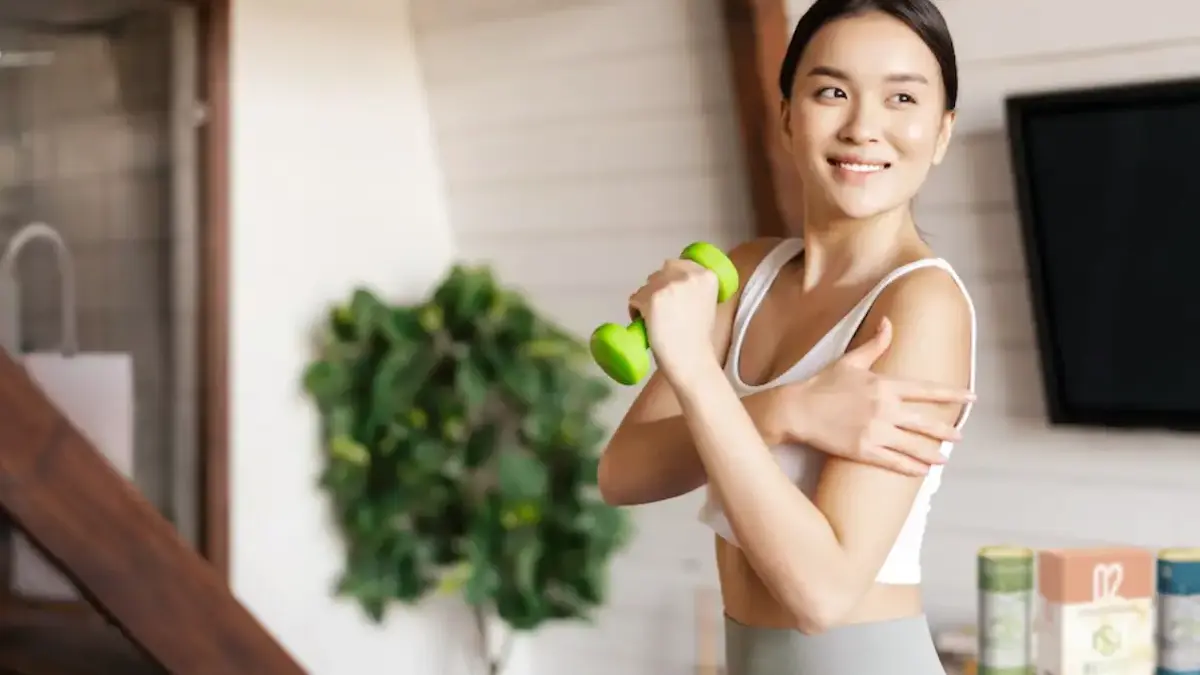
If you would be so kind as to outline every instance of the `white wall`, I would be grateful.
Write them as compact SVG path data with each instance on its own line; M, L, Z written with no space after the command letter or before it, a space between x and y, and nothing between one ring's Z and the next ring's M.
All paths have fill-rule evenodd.
M464 257L490 260L507 283L524 288L545 311L585 337L598 323L626 318L626 298L652 270L696 238L727 245L750 235L751 219L719 4L710 0L416 0L414 7L418 42L458 246ZM536 641L536 673L671 675L695 672L693 597L696 587L713 585L712 536L694 522L698 494L635 511L641 535L614 567L610 601L594 627L569 625L547 629ZM608 418L614 423L635 392L626 389L615 401Z
M939 3L953 32L959 56L961 88L957 137L944 165L935 170L919 201L919 219L936 249L955 264L974 293L980 321L979 383L981 398L935 502L925 554L927 606L934 621L974 620L974 553L980 545L1009 542L1033 546L1121 543L1152 547L1200 544L1200 522L1171 516L1200 510L1200 442L1193 436L1051 429L1046 424L1003 125L1002 97L1009 93L1200 74L1200 6L1175 0L1142 0L1132 12L1107 11L1088 0L943 0ZM790 2L799 11L810 3Z
M299 376L311 352L307 337L331 303L345 298L354 284L367 283L396 298L416 298L444 271L453 250L421 82L413 51L406 1L397 0L234 0L232 47L232 323L231 327L232 445L232 585L244 602L314 675L366 675L390 673L457 673L440 660L455 651L445 631L454 629L452 618L436 611L397 613L384 629L372 628L353 605L330 597L342 560L342 548L329 526L324 500L315 485L320 462L314 415L299 391Z

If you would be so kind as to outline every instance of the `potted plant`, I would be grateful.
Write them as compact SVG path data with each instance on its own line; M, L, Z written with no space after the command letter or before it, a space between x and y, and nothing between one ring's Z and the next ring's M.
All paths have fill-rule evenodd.
M499 621L509 633L534 630L548 621L586 618L604 599L609 560L628 541L628 516L602 501L596 485L599 450L606 433L596 417L611 388L592 368L583 342L539 316L519 294L498 286L488 268L456 265L424 304L394 307L367 289L356 289L347 303L333 309L324 328L318 356L307 368L303 385L320 412L326 461L321 484L328 495L346 544L346 564L337 592L354 598L377 623L394 601L413 605L437 590L459 592L477 615L488 673L501 673L505 654L491 654L486 627Z

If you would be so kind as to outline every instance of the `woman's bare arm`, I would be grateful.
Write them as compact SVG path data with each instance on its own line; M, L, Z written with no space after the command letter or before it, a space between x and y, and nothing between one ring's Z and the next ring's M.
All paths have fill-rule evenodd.
M787 442L805 443L833 456L907 476L924 476L932 465L944 462L937 449L941 440L957 441L958 431L931 411L929 403L961 403L971 399L968 389L902 376L873 375L867 369L891 346L890 331L877 332L876 336L809 380L764 390L738 399L765 445ZM609 442L600 463L599 482L602 495L610 504L626 506L656 502L684 494L706 484L705 471L675 392L661 373L656 371L640 393ZM737 305L730 301L717 309L711 340L715 362L723 367ZM744 282L778 239L759 239L735 248L730 254Z
M670 375L709 478L709 487L718 493L733 530L753 567L779 600L796 618L798 629L815 633L837 624L871 586L911 507L923 479L833 457L823 470L817 493L812 501L783 474L716 363ZM894 324L895 337L890 348L872 367L881 375L937 381L952 386L966 386L970 376L971 319L967 303L954 280L938 269L916 271L893 284L880 296L861 331L870 336L885 316ZM959 404L927 405L925 414L952 424L962 410ZM938 441L925 439L933 450Z
M661 373L655 371L639 394L610 439L601 459L599 469L599 487L605 500L611 504L627 506L662 501L690 492L705 484L706 476L676 395ZM742 287L766 254L779 242L779 238L761 238L736 246L728 255L738 269ZM740 298L736 299L718 306L712 337L713 352L718 363L723 364L730 342L733 321ZM741 401L756 415L755 406L765 405L765 396L751 396Z

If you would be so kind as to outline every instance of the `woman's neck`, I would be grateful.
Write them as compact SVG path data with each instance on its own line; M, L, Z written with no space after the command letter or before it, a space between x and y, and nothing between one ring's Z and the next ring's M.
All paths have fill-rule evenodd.
M819 285L854 284L873 279L893 269L898 250L921 242L909 208L902 208L865 219L856 219L843 217L822 217L806 209L803 231L804 247L803 288L807 291Z

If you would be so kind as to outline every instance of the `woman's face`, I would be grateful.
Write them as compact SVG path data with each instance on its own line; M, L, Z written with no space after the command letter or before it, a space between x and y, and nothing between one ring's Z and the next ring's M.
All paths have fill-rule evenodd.
M932 52L918 36L903 23L884 13L875 12L833 21L819 30L804 52L798 68L791 101L783 106L783 124L787 142L802 178L808 206L833 217L868 218L908 204L921 186L931 166L942 161L950 136L955 115L946 111L940 67Z

